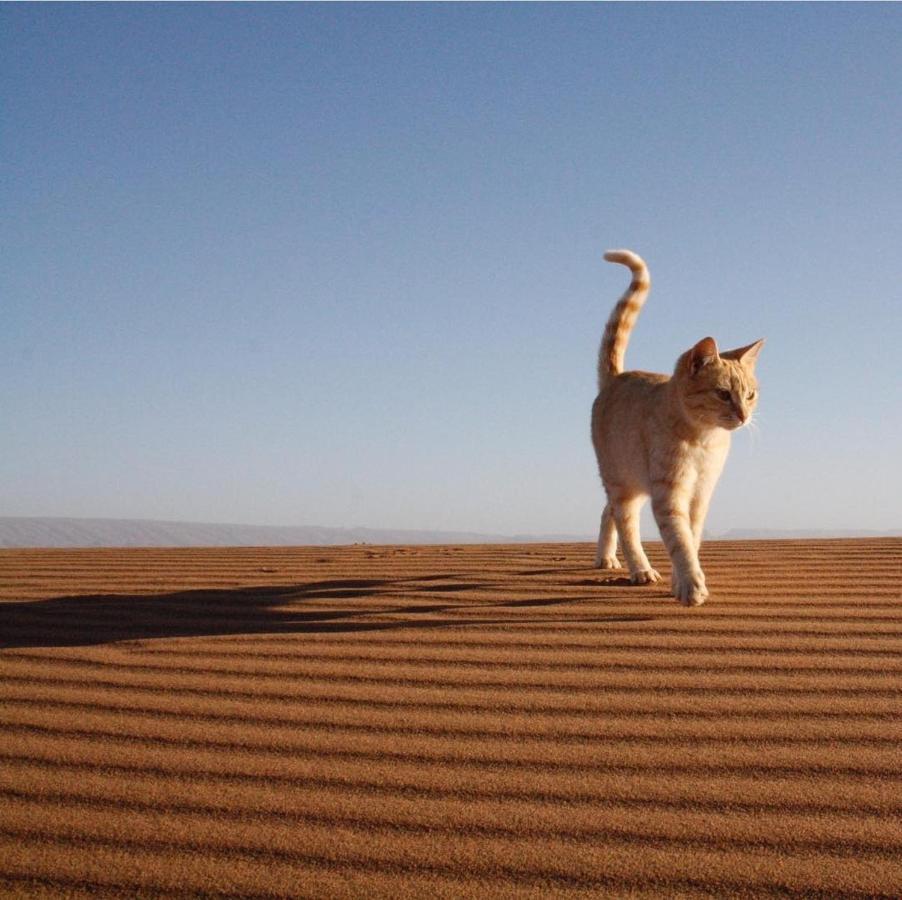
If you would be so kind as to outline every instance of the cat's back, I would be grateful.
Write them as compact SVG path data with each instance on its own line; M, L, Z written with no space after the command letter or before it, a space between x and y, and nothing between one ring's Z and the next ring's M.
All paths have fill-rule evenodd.
M669 375L639 371L626 371L615 376L608 381L598 395L593 406L593 418L597 410L599 414L611 413L621 408L640 407L660 401L664 386L671 380Z
M639 371L628 371L619 374L609 380L597 396L592 407L591 427L593 442L598 450L602 444L610 444L613 440L628 445L644 441L646 429L654 428L661 412L666 403L664 392L671 377L662 374Z

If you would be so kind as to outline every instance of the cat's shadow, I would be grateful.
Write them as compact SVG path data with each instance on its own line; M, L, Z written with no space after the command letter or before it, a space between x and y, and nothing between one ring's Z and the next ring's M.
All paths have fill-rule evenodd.
M0 649L86 646L144 639L257 635L366 632L415 628L469 627L528 624L534 622L516 609L573 604L581 600L598 599L598 595L562 598L558 596L496 602L449 597L442 602L424 603L411 596L405 600L404 593L440 592L453 594L486 586L478 582L453 581L453 575L408 579L357 579L323 580L291 585L189 590L152 594L98 594L63 596L43 600L0 602ZM588 621L595 623L645 621L655 617L648 615L572 615L559 618L541 616L541 623ZM496 610L498 616L468 616L459 613L476 608ZM384 594L385 603L360 607L354 601ZM443 583L426 586L417 582L440 579ZM597 588L613 582L606 580L590 582Z

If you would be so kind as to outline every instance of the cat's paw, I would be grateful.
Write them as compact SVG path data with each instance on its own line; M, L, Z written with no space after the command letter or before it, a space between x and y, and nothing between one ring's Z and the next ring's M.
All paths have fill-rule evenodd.
M661 575L654 569L649 569L641 570L631 573L630 578L631 583L635 585L639 585L659 583L663 580Z
M709 595L706 585L704 575L700 572L681 575L675 572L673 573L672 588L672 594L681 604L688 607L699 606L703 604Z
M621 569L622 567L616 556L611 556L607 557L596 557L594 567L600 569L604 570Z

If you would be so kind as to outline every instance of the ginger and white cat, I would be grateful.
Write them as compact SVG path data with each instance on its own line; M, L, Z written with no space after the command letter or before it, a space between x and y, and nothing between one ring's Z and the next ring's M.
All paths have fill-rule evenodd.
M607 499L602 515L595 564L600 569L620 568L616 555L618 535L633 584L659 583L661 575L651 567L639 540L639 510L645 499L650 496L654 515L672 563L672 594L684 605L697 606L709 596L698 555L708 504L729 450L731 432L749 421L757 402L757 384L753 370L764 341L721 353L712 337L705 337L679 357L672 376L635 371L623 371L624 354L631 330L650 289L650 277L644 261L632 251L616 250L605 253L605 259L631 268L632 282L613 310L603 334L598 363L599 393L592 407L592 438Z

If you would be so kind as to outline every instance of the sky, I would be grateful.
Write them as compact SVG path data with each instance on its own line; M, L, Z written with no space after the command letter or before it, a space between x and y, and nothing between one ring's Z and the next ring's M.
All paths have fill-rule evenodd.
M588 430L598 345L605 321L627 281L626 270L603 262L604 249L627 246L645 257L655 283L627 349L627 367L669 372L679 354L709 333L725 348L767 338L759 363L758 431L738 431L708 519L708 529L893 529L902 527L902 311L902 8L893 4L177 4L6 4L0 7L2 202L0 289L0 398L5 424L0 466L0 515L117 517L262 524L469 530L496 533L594 533L603 499Z

